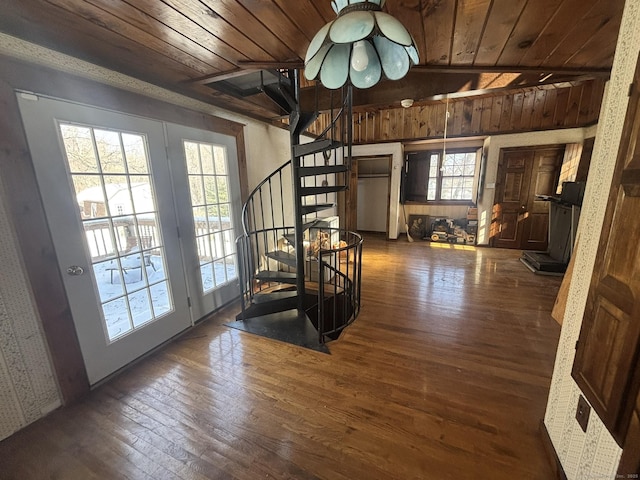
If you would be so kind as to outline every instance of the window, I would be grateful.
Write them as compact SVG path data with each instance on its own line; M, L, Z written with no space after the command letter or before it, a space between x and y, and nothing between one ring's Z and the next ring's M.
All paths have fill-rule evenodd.
M404 196L405 201L428 202L468 202L473 200L473 190L475 178L477 158L476 149L471 150L457 150L447 151L444 156L442 151L426 151L407 154L405 169Z

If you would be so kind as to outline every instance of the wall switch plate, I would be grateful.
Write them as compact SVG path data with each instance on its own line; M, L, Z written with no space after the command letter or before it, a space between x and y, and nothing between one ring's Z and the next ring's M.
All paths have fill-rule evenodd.
M576 414L576 419L583 431L586 432L590 413L591 408L584 397L580 395L578 402Z

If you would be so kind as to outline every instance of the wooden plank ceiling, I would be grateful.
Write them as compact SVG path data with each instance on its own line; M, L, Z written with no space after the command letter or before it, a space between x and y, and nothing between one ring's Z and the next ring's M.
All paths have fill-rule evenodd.
M312 37L325 24L335 18L329 0L0 0L0 30L7 33L201 100L263 120L274 120L283 113L261 93L242 97L231 93L223 86L243 81L241 75L266 66L279 67L300 64ZM625 0L388 0L384 9L405 24L417 41L421 62L403 82L385 82L356 96L356 107L369 112L397 105L402 98L413 97L417 107L452 93L466 97L496 89L501 96L507 91L566 81L579 82L607 76L611 67Z

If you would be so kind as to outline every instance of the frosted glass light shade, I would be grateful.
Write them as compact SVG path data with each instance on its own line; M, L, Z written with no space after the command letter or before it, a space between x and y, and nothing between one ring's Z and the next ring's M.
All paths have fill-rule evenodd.
M324 26L311 41L305 57L305 77L309 80L319 79L324 86L331 89L339 88L349 81L357 88L368 88L376 84L384 77L394 80L404 77L411 66L419 63L419 57L415 42L402 23L390 15L380 11L386 0L334 0L331 5L338 15L337 19Z

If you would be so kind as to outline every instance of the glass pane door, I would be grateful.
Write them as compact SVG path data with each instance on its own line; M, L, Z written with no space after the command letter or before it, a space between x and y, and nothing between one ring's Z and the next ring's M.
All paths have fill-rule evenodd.
M230 182L226 151L224 146L208 143L183 140L183 148L186 160L194 234L197 247L201 284L199 294L203 295L230 282L237 280L234 223L231 213L232 209L230 190Z
M177 228L177 221L163 123L62 101L17 94L37 177L63 280L90 382L94 384L192 325L188 304L184 268Z
M98 293L107 340L111 342L174 310L165 269L165 252L158 220L158 211L150 174L147 144L145 135L65 123L61 123L59 127L68 168L85 236Z
M239 177L235 137L174 125L168 125L169 154L171 161L187 276L192 308L192 314L195 319L201 318L239 296L239 284L237 274L237 257L235 249L235 239L239 233L241 202L240 196Z

